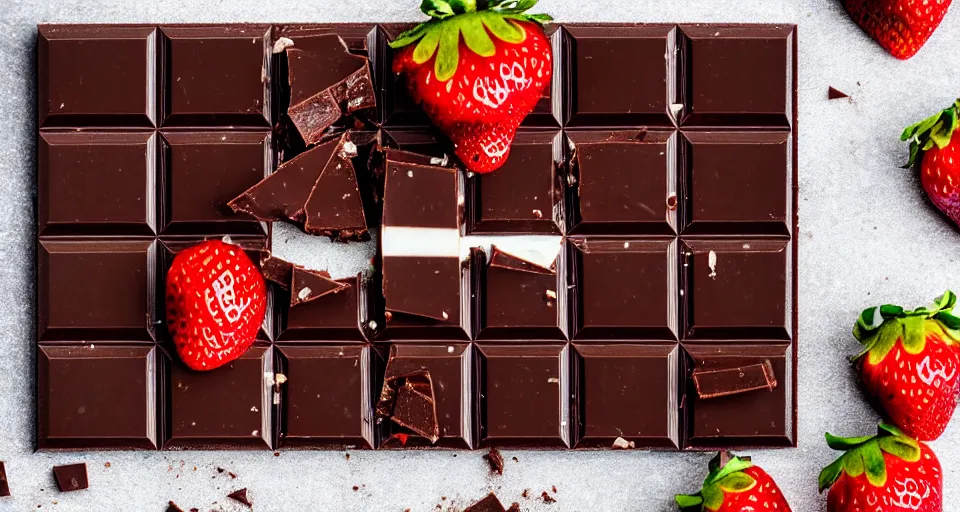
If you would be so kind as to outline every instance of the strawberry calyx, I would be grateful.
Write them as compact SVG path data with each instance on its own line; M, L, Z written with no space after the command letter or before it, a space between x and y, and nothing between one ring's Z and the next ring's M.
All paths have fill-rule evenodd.
M908 163L902 167L908 169L914 167L921 153L931 149L936 145L940 150L949 145L955 132L960 126L960 98L952 106L929 118L907 127L901 135L901 141L910 141L910 155Z
M855 478L865 474L869 483L876 487L884 486L887 479L886 464L883 453L888 454L908 462L918 462L922 456L919 442L906 436L895 426L879 423L877 436L846 438L834 436L828 433L825 434L827 444L831 449L846 452L821 471L818 479L820 493L832 486L842 474Z
M904 350L911 354L919 354L925 349L928 335L934 334L949 345L960 344L960 317L954 315L953 310L957 301L957 295L948 290L934 301L932 305L909 310L890 304L869 308L863 311L858 318L853 329L853 335L864 347L863 351L853 357L854 362L867 354L870 364L879 364L893 348L898 340L902 340Z
M458 67L461 35L468 50L484 57L492 57L496 52L496 47L490 35L503 42L515 44L523 42L526 38L526 29L516 22L526 21L541 24L551 21L552 17L545 14L530 14L526 12L536 4L536 0L422 0L420 9L432 19L401 34L389 44L391 48L400 48L416 43L412 56L414 63L419 65L427 62L435 56L434 71L437 80L444 83L453 77Z
M753 466L749 459L733 456L725 464L721 464L724 454L718 454L709 464L710 472L706 478L700 491L693 495L676 495L674 499L682 512L699 512L704 510L715 511L722 507L725 494L747 492L757 485L757 480L743 471Z

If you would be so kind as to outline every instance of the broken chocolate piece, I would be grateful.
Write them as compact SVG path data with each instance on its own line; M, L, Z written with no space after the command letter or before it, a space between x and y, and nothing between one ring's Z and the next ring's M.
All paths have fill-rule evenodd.
M849 98L849 95L831 86L828 89L828 99L833 100L838 99Z
M349 284L332 280L328 272L308 270L295 265L292 268L290 303L291 308L292 307L309 302L332 293L337 293L350 286Z
M397 392L391 420L395 423L416 433L434 443L439 439L439 428L436 413L436 406L433 395L432 384L427 380L425 390L422 379L420 385L413 379L407 379L405 383Z
M776 388L777 383L772 365L768 359L758 364L715 370L694 370L693 378L699 398L707 399L727 396L764 389L771 391Z
M489 261L489 266L502 269L551 275L555 275L555 268L546 268L506 252L494 245L492 249Z
M85 463L55 466L54 465L53 470L58 489L62 492L68 492L80 490L88 488L88 481L86 465Z
M484 497L484 498L465 509L464 512L506 512L502 504L493 492Z
M339 139L334 150L315 183L305 204L305 231L312 234L319 234L342 240L363 240L369 238L365 214L354 167L351 159L357 155L357 147L347 132Z
M513 502L506 512L520 512L520 504L517 502Z
M368 59L350 53L344 41L335 33L309 37L295 38L293 46L286 49L288 64L288 80L290 88L290 106L287 113L306 143L311 144L318 142L328 128L344 115L362 109L374 107L376 103ZM298 48L310 48L309 52Z
M491 468L491 472L495 472L501 475L503 474L504 465L504 461L503 457L500 453L495 447L491 447L488 453L483 456L489 463Z
M546 504L551 504L556 502L556 499L550 496L547 492L548 491L543 491L541 495L542 501Z
M305 206L315 184L339 145L338 140L332 140L311 149L280 165L277 170L227 204L236 212L244 212L264 222L286 220L290 220L299 223L303 221Z
M184 512L184 510L177 505L174 501L170 500L168 503L168 508L167 506L166 512Z
M247 494L247 488L243 488L228 494L228 498L232 499L248 507L252 507L252 502L248 499Z
M260 264L261 268L261 272L264 278L278 285L285 290L289 290L292 279L292 273L295 265L291 263L271 255L267 253L261 260Z
M388 151L386 155L386 172L384 188L383 225L387 227L408 227L460 229L462 222L462 191L461 174L458 169L434 164L432 158L400 151Z
M11 495L10 489L5 470L5 464L0 460L0 497L6 497Z

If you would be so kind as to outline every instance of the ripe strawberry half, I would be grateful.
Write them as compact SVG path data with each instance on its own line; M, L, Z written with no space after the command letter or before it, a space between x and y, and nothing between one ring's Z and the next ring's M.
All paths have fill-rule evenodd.
M257 268L241 248L221 241L207 241L182 251L176 255L167 274L166 287L167 325L179 356L188 367L195 370L212 370L238 358L252 345L263 322L266 308L266 287L262 276Z
M682 512L745 512L766 511L791 512L790 508L778 486L764 470L754 465L746 458L730 457L728 461L725 453L720 453L709 464L710 471L700 492L694 495L677 495L675 499Z
M960 193L957 188L960 184L960 121L960 98L953 105L934 116L906 128L901 136L901 140L910 142L910 158L904 168L913 168L920 161L920 177L922 186L933 204L956 224L960 226Z
M942 475L941 466L935 454L926 444L907 437L895 427L881 424L876 437L840 438L826 433L827 444L833 449L846 453L821 471L819 477L820 492L829 488L827 512L942 512Z
M864 390L875 406L891 422L909 435L921 440L935 440L943 433L955 410L960 389L959 360L960 319L952 314L958 296L948 290L933 305L909 311L899 306L885 305L867 309L858 318L852 333L864 346L864 350L854 358Z
M908 59L917 53L937 29L947 12L952 0L844 0L843 4L853 20L867 33L892 55L900 59Z
M455 152L467 169L479 173L491 172L501 167L507 158L517 129L523 120L533 109L551 81L553 60L552 49L540 23L553 19L546 15L525 13L536 4L536 0L488 0L479 8L477 0L424 0L420 9L432 19L397 37L389 46L399 49L393 61L393 72L404 74L411 97L420 104L432 121L454 144Z

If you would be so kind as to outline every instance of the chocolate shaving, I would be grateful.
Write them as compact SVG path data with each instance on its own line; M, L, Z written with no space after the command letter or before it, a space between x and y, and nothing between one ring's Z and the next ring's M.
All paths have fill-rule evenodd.
M493 492L482 499L466 508L463 512L506 512L502 504Z
M252 508L252 502L248 499L247 494L247 488L243 488L230 493L227 497L244 505L248 507Z
M6 497L11 495L9 485L6 474L4 462L0 461L0 497Z
M828 89L828 99L831 100L849 98L849 95L831 86Z
M712 369L706 370L698 369L693 372L693 379L699 398L708 399L734 395L764 389L771 391L776 388L777 383L772 365L768 359L758 364L719 369Z
M491 447L488 453L483 456L489 463L491 469L491 473L495 472L500 475L504 474L503 473L504 465L504 461L503 457L500 453L495 447Z
M554 275L556 271L555 267L547 268L508 253L493 245L489 261L489 267L495 268L540 274Z
M62 492L68 492L80 490L88 488L88 481L86 463L79 463L77 464L54 466L53 469L54 475L58 489Z
M303 44L294 39L295 46L286 49L288 65L288 79L291 97L287 114L307 144L314 144L321 138L326 130L345 114L349 114L358 110L375 107L376 103L368 58L350 53L344 41L334 33L311 37L309 43ZM297 47L311 47L314 51L304 51Z

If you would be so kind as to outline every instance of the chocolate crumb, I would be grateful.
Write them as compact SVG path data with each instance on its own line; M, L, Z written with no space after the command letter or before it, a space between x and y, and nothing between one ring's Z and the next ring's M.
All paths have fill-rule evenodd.
M519 461L519 459L515 456L511 458L513 459L512 460L516 463L520 462Z
M504 474L503 473L504 465L504 460L501 454L495 447L491 447L488 453L483 456L488 462L490 466L491 473L495 472L500 475Z
M168 508L167 506L166 512L184 512L183 509L178 506L174 501L170 500L168 503Z
M507 511L508 512L520 512L520 507L519 503L515 502L513 502Z
M111 467L111 463L108 461L104 463L104 467L106 468L110 468Z
M216 469L218 473L223 473L225 470L221 467L217 467Z
M828 99L831 100L849 98L849 95L831 86L828 89Z
M248 499L247 494L247 488L243 488L228 494L228 498L232 499L248 507L252 508L252 502Z
M542 501L546 504L551 504L556 502L556 500L552 497L545 491L543 491L541 495Z
M359 486L355 485L352 488L354 492L359 491Z
M237 477L237 475L236 474L232 472L228 472L228 474L232 479L236 479Z
M553 493L557 493L557 489L555 485L551 487L551 489Z
M276 457L279 457L280 456L280 452L278 451L276 451L272 454Z
M525 498L529 498L529 493L530 489L524 489L524 490L522 493L522 497Z
M345 459L348 460L350 460L350 454L348 453L345 454Z
M199 512L199 509L197 508L191 508L189 512Z

